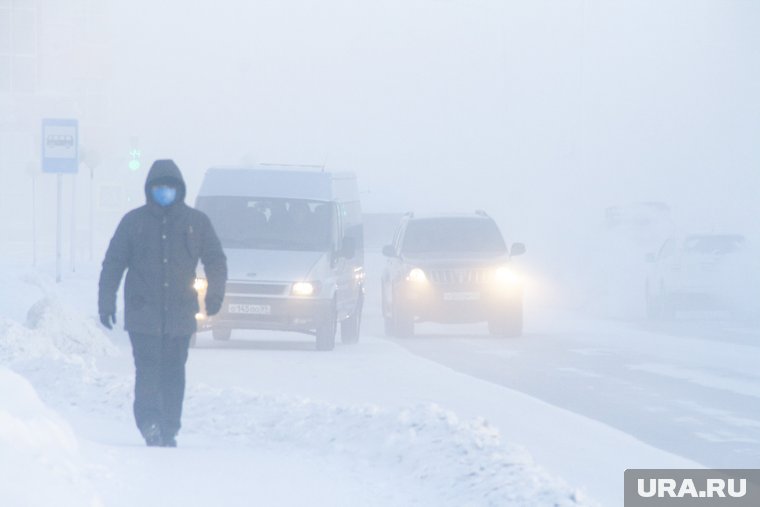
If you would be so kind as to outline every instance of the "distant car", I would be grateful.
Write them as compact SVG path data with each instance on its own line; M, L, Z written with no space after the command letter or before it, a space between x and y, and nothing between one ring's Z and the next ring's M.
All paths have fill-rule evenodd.
M737 288L737 276L742 277L737 271L737 265L741 260L741 254L746 246L745 236L737 234L693 234L680 237L673 237L664 242L658 253L646 256L650 266L645 291L647 313L650 318L671 318L680 310L725 310L730 299L730 292Z
M510 337L521 336L523 328L523 286L521 277L510 258L525 253L525 245L516 242L508 249L496 222L482 211L471 214L426 216L407 214L401 220L392 243L382 248L387 261L382 278L382 308L386 334L400 337L413 336L416 323L426 321L452 323L487 321L491 334Z
M604 216L604 227L608 240L624 240L628 244L642 247L649 251L662 245L663 241L674 234L673 223L669 206L662 202L637 202L632 204L612 206L605 209Z

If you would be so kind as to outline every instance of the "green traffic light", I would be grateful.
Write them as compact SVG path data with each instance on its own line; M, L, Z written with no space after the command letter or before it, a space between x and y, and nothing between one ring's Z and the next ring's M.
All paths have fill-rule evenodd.
M131 159L129 162L128 166L131 171L137 171L141 168L140 155L140 150L134 149L129 152Z

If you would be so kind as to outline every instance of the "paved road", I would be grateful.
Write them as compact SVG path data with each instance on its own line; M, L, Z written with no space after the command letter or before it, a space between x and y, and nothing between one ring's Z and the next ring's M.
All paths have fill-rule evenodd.
M417 336L409 339L390 339L414 353L464 373L511 388L618 428L650 444L712 467L760 467L760 329L720 320L686 316L673 323L659 324L585 320L576 316L546 311L535 311L527 316L525 337L517 339L503 339L488 337L486 325L445 326L433 324L417 325ZM382 336L382 322L374 284L370 281L364 326L365 334Z

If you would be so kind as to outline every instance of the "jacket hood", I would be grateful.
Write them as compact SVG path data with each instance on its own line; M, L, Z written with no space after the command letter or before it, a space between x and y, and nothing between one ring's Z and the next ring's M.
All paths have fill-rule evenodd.
M147 176L145 186L145 193L147 202L151 203L150 192L150 188L157 180L170 180L177 184L177 202L183 202L186 194L186 186L180 170L173 160L169 159L157 160L152 164Z

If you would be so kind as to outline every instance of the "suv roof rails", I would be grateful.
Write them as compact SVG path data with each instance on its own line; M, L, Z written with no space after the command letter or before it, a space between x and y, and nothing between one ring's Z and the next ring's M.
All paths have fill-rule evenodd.
M281 163L277 163L263 162L257 165L263 166L274 167L301 168L305 168L318 169L324 170L325 166L317 164L299 164Z
M489 216L484 210L480 209L479 209L475 211L475 214L484 217L489 217Z

